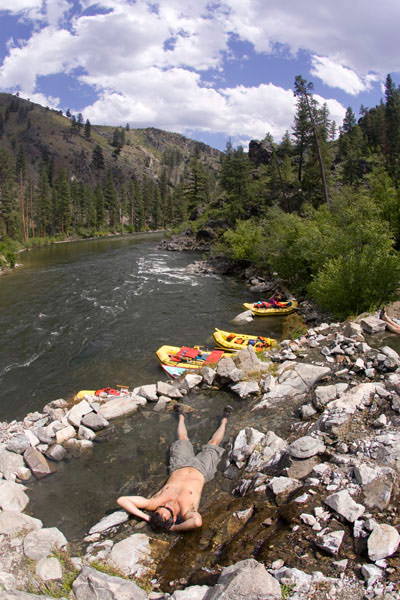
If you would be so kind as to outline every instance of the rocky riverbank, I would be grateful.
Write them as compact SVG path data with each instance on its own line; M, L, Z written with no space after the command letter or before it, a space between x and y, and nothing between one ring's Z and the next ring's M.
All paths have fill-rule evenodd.
M263 600L267 598L320 599L400 598L399 511L400 433L400 356L381 340L387 325L374 315L343 324L324 324L309 330L297 340L286 340L260 360L251 348L220 362L215 369L207 368L172 383L160 382L143 386L121 396L87 396L71 405L60 399L45 406L43 411L27 415L23 422L1 423L0 531L2 547L0 570L1 598L30 598L33 591L43 597L61 597L89 600L93 598L199 600L233 599ZM39 479L53 472L58 462L71 455L84 457L96 450L93 442L106 431L112 419L131 414L150 401L156 411L170 411L175 404L206 389L228 389L242 404L240 423L233 420L237 433L228 446L223 472L228 487L205 495L202 505L203 528L184 535L155 535L142 523L117 510L92 527L78 548L72 547L58 529L44 527L42 522L27 514L29 499L23 482L34 476ZM270 428L276 410L286 410L293 424L285 435Z

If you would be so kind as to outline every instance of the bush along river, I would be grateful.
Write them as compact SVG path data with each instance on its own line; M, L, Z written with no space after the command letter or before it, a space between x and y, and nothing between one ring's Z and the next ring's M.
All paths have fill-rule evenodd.
M398 339L384 331L386 324L374 315L346 324L321 324L295 341L285 340L260 360L251 348L216 365L168 384L160 370L145 366L124 383L132 390L126 396L87 396L74 404L59 389L50 400L51 386L39 401L39 384L35 397L20 396L28 414L1 424L0 473L0 533L2 540L0 579L8 598L25 598L12 590L26 589L46 597L55 595L85 600L107 593L108 598L158 599L277 598L399 598L399 543L400 357L393 348ZM189 434L197 448L208 440L227 401L235 408L228 424L224 457L216 477L204 489L200 510L204 519L202 528L185 534L154 534L147 525L118 509L114 500L122 494L152 495L165 481L168 448L175 435L176 419L172 406L178 401L185 406ZM194 335L186 290L206 302L201 323L192 312L198 339L179 337L177 344L203 342L215 326L232 330L230 320L249 296L243 284L197 275L186 268L194 256L160 253L148 237L141 240L121 240L98 248L112 264L114 252L129 265L152 258L165 278L169 268L189 283L187 290L178 286L182 311L179 320L169 316L179 332ZM95 288L96 251L85 249L85 243L65 261L66 268L78 261ZM26 273L33 285L32 271L57 267L59 258L50 252L42 265L33 263L7 278L11 286ZM274 322L274 333L266 320L257 320L241 329L279 338L280 320ZM59 375L62 380L81 350L61 353ZM171 329L165 329L152 348L171 341ZM93 354L94 367L106 364L106 357ZM96 322L86 335L96 337L102 326ZM95 383L66 387L68 391L99 386ZM136 342L145 356L148 338ZM162 285L158 285L159 301L165 300ZM209 286L207 295L196 289ZM176 312L177 297L170 298ZM163 322L155 316L152 326ZM112 361L112 342L107 348ZM90 360L83 367L90 373Z

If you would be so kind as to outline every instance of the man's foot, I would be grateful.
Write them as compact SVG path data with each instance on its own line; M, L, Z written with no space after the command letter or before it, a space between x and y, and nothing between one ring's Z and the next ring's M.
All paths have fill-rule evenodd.
M184 415L184 410L183 406L182 406L178 403L177 402L174 406L174 411L179 415Z
M223 412L223 418L228 418L232 415L233 411L233 407L230 405L226 405Z

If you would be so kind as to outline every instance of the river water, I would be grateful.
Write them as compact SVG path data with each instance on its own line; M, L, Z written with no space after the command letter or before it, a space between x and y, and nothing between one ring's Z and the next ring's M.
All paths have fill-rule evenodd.
M232 326L231 319L243 309L242 304L250 298L245 286L234 279L196 274L186 267L202 256L194 253L169 253L156 248L161 234L137 234L132 236L55 245L20 254L22 266L0 280L0 420L22 419L29 411L41 410L45 403L58 398L67 398L81 389L96 389L107 386L125 385L131 387L166 379L154 354L161 344L213 346L211 335L215 327L280 338L282 322L279 318L258 319L245 327ZM29 483L30 512L43 520L45 526L58 526L69 539L77 539L108 511L116 510L115 498L122 494L152 494L165 477L168 447L174 436L176 421L170 414L155 414L150 405L137 414L116 423L109 440L96 446L91 460L72 459L57 465L58 472L44 480ZM226 402L236 402L223 393L205 393L186 398L195 410L188 418L189 433L196 444L206 443L218 423L217 418ZM269 418L284 420L284 415Z

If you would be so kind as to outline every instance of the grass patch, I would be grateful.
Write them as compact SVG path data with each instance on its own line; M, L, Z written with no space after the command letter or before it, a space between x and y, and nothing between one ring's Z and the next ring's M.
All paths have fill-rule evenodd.
M292 339L294 340L300 337L306 333L308 329L302 317L297 313L293 313L290 315L288 315L283 324L283 339Z
M281 588L282 598L284 600L288 598L294 593L295 589L293 585L285 584L281 584Z
M79 574L79 570L75 568L75 567L68 552L58 549L53 551L52 556L59 560L62 566L63 575L61 581L52 581L44 582L35 574L36 561L30 560L28 562L28 567L32 574L32 578L27 587L28 587L27 591L33 594L40 595L46 595L55 598L66 598L70 597L73 583Z

